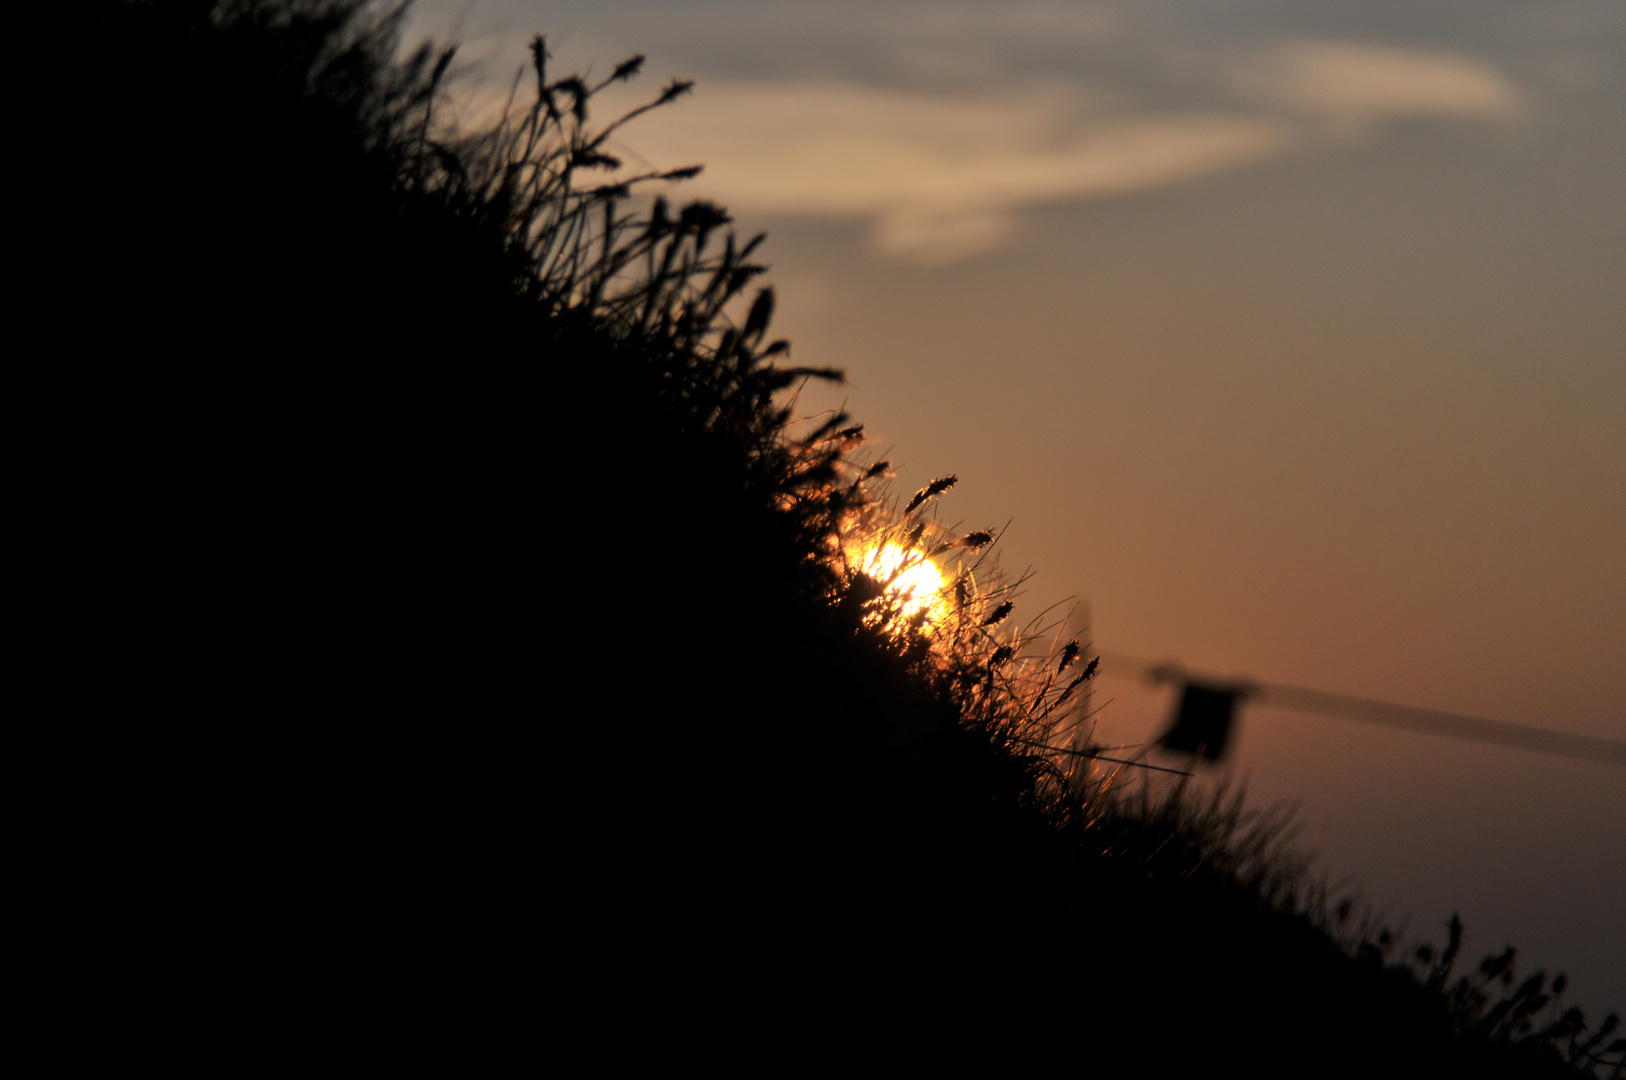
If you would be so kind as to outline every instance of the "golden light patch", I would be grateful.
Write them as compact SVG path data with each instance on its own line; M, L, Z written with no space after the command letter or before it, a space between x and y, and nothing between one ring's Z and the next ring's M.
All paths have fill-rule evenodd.
M856 569L882 583L890 595L899 602L902 616L906 619L924 611L932 622L941 618L949 611L943 595L946 584L936 564L918 552L908 550L895 543L890 542L864 550L854 561Z

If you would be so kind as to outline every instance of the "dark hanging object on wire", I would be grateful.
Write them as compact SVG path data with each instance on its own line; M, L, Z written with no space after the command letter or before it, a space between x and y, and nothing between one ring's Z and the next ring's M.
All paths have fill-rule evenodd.
M1166 750L1184 754L1201 755L1205 760L1216 761L1224 754L1234 726L1238 704L1249 692L1249 687L1185 681L1183 685L1170 728L1158 741Z

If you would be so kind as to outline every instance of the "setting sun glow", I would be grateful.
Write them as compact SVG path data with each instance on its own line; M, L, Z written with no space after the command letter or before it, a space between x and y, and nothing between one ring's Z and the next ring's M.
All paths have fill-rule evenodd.
M856 560L857 569L885 584L888 592L901 599L902 613L906 618L925 610L929 619L938 619L947 612L943 596L945 581L933 560L889 542L863 551Z

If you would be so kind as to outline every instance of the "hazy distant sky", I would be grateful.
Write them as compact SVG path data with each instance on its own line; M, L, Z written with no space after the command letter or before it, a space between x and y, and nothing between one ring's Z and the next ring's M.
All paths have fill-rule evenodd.
M1626 738L1626 2L1200 2L1060 3L431 2L419 2L416 26L442 33L460 18L471 111L507 86L530 34L546 32L558 70L609 67L636 50L650 61L628 104L677 76L698 80L693 95L628 127L616 151L657 166L707 164L687 193L723 201L748 233L765 229L781 304L776 324L800 362L848 369L847 406L900 464L899 491L952 471L962 478L943 515L976 528L1013 519L1006 563L1036 568L1029 604L1087 596L1100 647L1260 678L1621 739ZM1423 934L1460 909L1480 953L1514 942L1530 963L1569 969L1583 1005L1626 1007L1626 772L1257 709L1246 715L1238 758L1258 801L1295 798L1334 878L1348 873ZM1103 734L1131 741L1154 733L1168 703L1132 683L1105 678Z

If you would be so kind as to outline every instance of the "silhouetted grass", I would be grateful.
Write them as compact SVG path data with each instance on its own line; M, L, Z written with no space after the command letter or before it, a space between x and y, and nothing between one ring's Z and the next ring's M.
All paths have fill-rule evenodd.
M850 416L797 417L795 388L840 372L789 365L753 239L740 244L722 208L664 197L693 167L622 176L610 139L629 115L672 104L688 87L674 81L633 113L594 124L599 92L639 73L635 56L597 82L554 72L542 38L508 112L490 130L460 132L444 100L455 54L426 48L395 59L399 15L347 0L116 3L97 4L93 80L106 105L107 184L91 183L118 285L99 300L84 388L59 404L76 488L117 526L84 595L124 650L102 665L128 707L163 711L144 744L170 748L164 843L132 864L162 892L205 873L261 883L216 920L245 969L252 953L337 1009L330 983L400 984L438 1004L473 986L471 1011L522 1012L540 981L572 997L578 1023L632 1029L650 1061L699 1030L772 1032L773 1059L816 1037L846 1048L875 1025L1008 1070L1058 1062L1188 1073L1223 1063L1266 1075L1371 1075L1377 1068L1444 1075L1621 1075L1626 1044L1562 1003L1563 978L1514 981L1511 951L1452 982L1462 927L1439 953L1366 924L1308 873L1284 813L1247 810L1240 792L1155 783L1092 742L1082 698L1098 662L1052 615L1018 616L1025 578L1000 571L993 528L952 534L931 513L955 477L935 479L898 507ZM928 560L945 583L930 599L897 587Z

